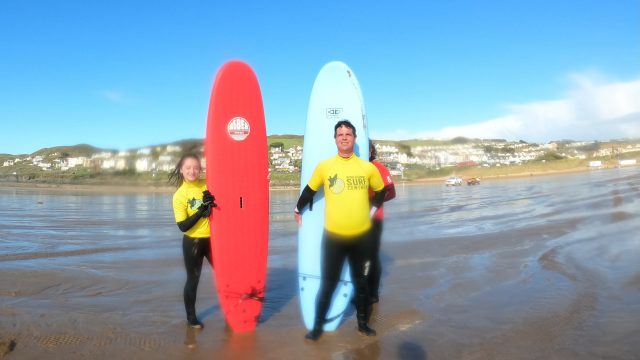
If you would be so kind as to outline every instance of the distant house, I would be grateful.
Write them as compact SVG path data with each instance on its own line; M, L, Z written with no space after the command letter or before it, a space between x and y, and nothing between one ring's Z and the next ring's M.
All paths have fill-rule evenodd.
M388 163L391 162L395 162L399 161L398 156L399 153L397 147L388 145L374 144L377 151L377 156L378 160Z
M85 157L70 157L66 159L67 164L66 165L70 168L77 166L87 166L88 164L88 159Z
M135 168L137 172L144 172L152 170L153 166L152 159L149 157L141 157L136 160L135 164Z
M105 159L100 162L99 167L104 170L113 170L120 171L125 170L129 168L129 152L121 151L116 155Z
M109 152L102 152L94 154L91 157L91 159L108 159L113 157L113 153Z
M177 145L167 145L166 147L166 151L167 153L180 152L182 151L182 147Z
M292 158L286 157L281 157L279 158L274 160L273 162L274 168L276 171L287 172L292 172L296 170L297 168L293 165L291 163Z
M3 162L3 166L13 166L14 164L14 160L7 160Z
M169 172L173 170L177 161L174 156L165 154L166 155L160 155L158 159L157 165L157 169L158 171L162 171Z
M115 169L116 165L116 160L115 158L111 158L109 159L104 159L101 164L100 167L102 169L107 170L111 170Z
M287 149L286 151L291 159L298 160L300 160L302 157L302 147L298 145L297 146Z
M269 158L274 159L274 160L284 156L285 155L281 150L280 148L274 147L275 148L271 148L270 153L271 151L271 157Z
M284 149L284 145L285 144L277 142L279 143L273 143L269 145L270 151L271 152L282 152Z
M125 170L129 168L128 163L128 157L122 157L120 156L116 158L115 163L115 170L119 170L120 171Z

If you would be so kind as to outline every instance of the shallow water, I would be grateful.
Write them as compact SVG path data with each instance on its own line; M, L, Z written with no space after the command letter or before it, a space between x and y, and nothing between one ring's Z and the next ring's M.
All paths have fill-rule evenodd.
M118 357L155 358L237 356L283 358L298 355L314 358L388 358L471 359L554 358L563 359L632 358L640 352L637 340L640 326L640 168L625 168L566 175L484 181L480 186L404 185L397 179L397 198L386 205L382 257L384 269L382 299L371 321L380 333L376 338L362 338L355 332L352 313L335 334L328 334L317 344L306 344L297 301L296 276L296 226L291 213L299 192L280 190L271 192L269 265L267 297L259 329L251 336L232 334L225 330L209 271L204 271L197 305L207 327L202 333L184 333L181 289L184 278L180 248L181 235L173 220L170 194L123 195L0 188L0 336L17 338L15 358L37 358L49 354L63 354L67 358L107 358L115 353ZM186 348L184 342L197 346Z

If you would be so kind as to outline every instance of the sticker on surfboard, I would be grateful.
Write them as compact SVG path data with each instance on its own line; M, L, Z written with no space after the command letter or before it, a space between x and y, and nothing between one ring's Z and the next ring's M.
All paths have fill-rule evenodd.
M343 110L342 108L327 108L326 111L326 118L329 119L333 119L340 118L342 114Z
M250 132L250 126L248 121L242 117L235 117L230 120L227 126L227 132L231 138L237 141L243 141L249 136Z

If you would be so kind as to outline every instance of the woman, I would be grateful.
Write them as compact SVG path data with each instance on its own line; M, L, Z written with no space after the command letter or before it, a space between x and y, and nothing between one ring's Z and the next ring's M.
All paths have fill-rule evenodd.
M187 325L192 328L204 328L203 324L196 316L195 306L197 290L204 257L212 264L210 242L209 218L211 207L216 207L213 195L207 190L205 181L200 179L201 165L199 157L193 154L187 154L181 158L169 178L169 182L179 186L173 196L173 208L176 222L180 230L184 233L183 240L183 254L187 275L187 279L184 288L184 301L187 318Z
M372 256L371 269L368 280L369 284L369 294L370 298L369 302L372 304L379 302L379 288L382 272L379 252L380 252L382 228L383 228L384 212L383 205L380 205L374 213L372 227L372 235L371 240L373 241L372 250ZM396 195L393 179L388 169L382 163L377 160L377 151L371 139L369 142L370 155L369 160L379 171L384 183L385 191L384 202L394 199ZM370 198L373 199L374 193L370 190Z

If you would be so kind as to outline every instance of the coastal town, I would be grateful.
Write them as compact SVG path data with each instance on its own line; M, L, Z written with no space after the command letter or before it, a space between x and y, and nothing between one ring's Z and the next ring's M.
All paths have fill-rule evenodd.
M640 147L640 140L603 142L567 141L538 144L521 141L513 142L502 140L478 140L462 138L457 138L447 141L423 140L391 141L387 140L374 141L379 160L388 166L394 176L404 177L405 170L418 168L435 170L452 168L517 166L536 161L546 161L556 159L584 159L590 167L601 167L603 159L616 161L619 166L636 165ZM21 172L30 171L37 176L37 172L66 172L83 171L99 173L167 173L173 170L180 156L186 152L202 152L202 141L194 140L188 142L181 142L120 151L99 149L86 145L71 147L46 148L29 155L0 155L0 175L5 177L13 175L17 177ZM302 162L303 140L301 136L294 136L283 141L277 138L269 140L269 163L271 172L298 173ZM206 168L206 159L202 160Z

